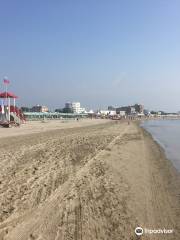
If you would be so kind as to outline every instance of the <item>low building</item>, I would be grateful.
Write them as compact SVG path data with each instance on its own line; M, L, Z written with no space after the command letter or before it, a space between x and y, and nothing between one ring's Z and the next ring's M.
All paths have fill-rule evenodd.
M116 108L116 113L119 114L120 114L121 111L125 112L126 114L130 114L131 110L130 106L122 106L124 107L120 107Z
M119 115L123 117L124 116L126 115L126 111L121 111L120 110Z
M109 116L107 115L112 116L116 115L116 111L112 110L113 111L105 110L100 110L98 111L99 115Z
M132 115L140 113L143 113L144 109L144 106L140 104L134 104L136 105L126 106L116 108L117 115L118 113L119 115L121 111L126 111L124 112L128 115Z
M47 106L43 106L37 105L35 107L34 105L31 109L31 112L48 112L48 110L49 110Z
M112 116L116 115L116 110L113 110L109 111L108 115Z
M100 110L99 113L101 115L108 115L109 111L107 110Z

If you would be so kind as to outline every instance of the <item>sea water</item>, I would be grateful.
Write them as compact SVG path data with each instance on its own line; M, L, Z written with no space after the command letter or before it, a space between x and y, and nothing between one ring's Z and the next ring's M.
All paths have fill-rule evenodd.
M164 149L167 156L172 162L179 172L180 170L180 120L147 120L149 121L144 121L141 126L147 130L153 137Z

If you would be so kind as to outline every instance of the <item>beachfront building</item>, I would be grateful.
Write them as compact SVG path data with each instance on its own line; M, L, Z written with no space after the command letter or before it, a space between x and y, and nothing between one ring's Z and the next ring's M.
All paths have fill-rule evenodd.
M106 116L112 116L116 115L116 111L112 110L111 111L107 110L100 110L96 113L99 115Z
M131 106L130 109L130 114L136 114L136 111L134 106Z
M125 112L126 115L132 115L139 114L143 114L144 108L144 106L140 104L134 104L136 105L127 106L117 107L116 110L117 114L120 114L120 112Z
M120 107L116 108L116 113L119 114L121 113L119 112L125 112L126 115L130 114L131 110L130 106L122 106L124 107Z
M65 109L69 110L70 112L72 110L73 113L81 114L82 113L86 113L86 112L85 108L82 108L80 104L80 102L66 102L65 105Z
M120 111L119 114L122 118L123 117L126 115L126 112L124 111Z
M100 110L99 113L101 115L108 115L109 111L107 110Z
M65 104L65 108L68 109L72 109L72 103L70 102L66 102Z
M144 106L141 104L136 104L132 107L134 107L136 112L142 114L143 114L144 110Z
M31 109L31 112L48 112L48 108L49 107L45 106L35 105L37 106L33 106Z
M109 111L108 115L112 116L116 115L116 111L114 110L110 110L112 111Z
M72 102L72 108L74 113L80 113L81 109L80 102Z

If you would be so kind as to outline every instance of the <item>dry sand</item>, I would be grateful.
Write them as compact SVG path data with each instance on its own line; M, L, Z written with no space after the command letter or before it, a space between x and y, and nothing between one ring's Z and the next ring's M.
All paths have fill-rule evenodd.
M42 121L44 120L38 121L28 121L24 124L21 125L21 127L5 128L0 127L0 139L6 137L11 136L17 136L35 133L44 132L57 129L71 128L78 127L93 125L95 124L109 122L109 120L103 119L79 119L78 121L75 119L66 119L62 120L48 120Z
M149 135L136 124L110 122L100 122L87 125L64 129L59 129L37 133L0 139L0 240L101 240L126 240L139 239L135 236L134 229L138 226L154 229L161 228L174 229L174 233L167 235L143 235L140 239L171 239L180 240L179 226L180 206L178 200L180 193L180 182L178 174L169 161L165 157L163 151L152 139Z

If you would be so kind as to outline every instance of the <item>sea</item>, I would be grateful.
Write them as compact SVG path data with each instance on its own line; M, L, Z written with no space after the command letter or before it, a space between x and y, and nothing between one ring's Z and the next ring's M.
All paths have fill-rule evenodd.
M176 169L180 172L180 120L148 120L143 122L142 122L141 126L149 132L152 136L164 149L168 159L171 160Z

